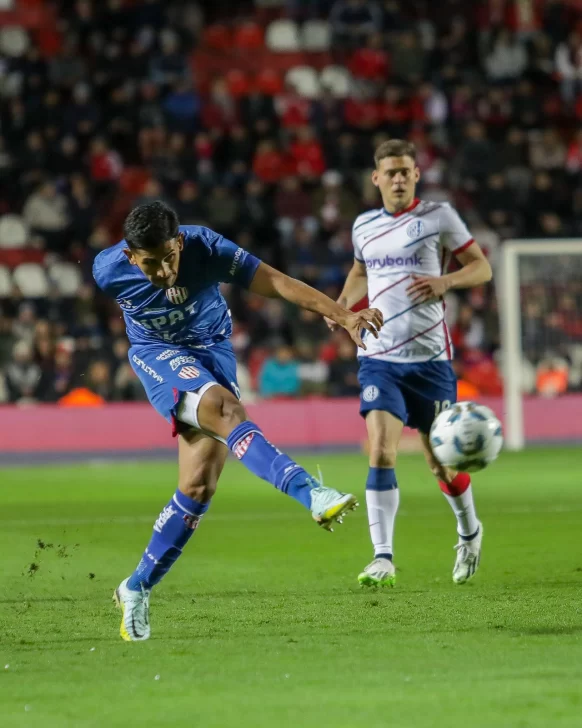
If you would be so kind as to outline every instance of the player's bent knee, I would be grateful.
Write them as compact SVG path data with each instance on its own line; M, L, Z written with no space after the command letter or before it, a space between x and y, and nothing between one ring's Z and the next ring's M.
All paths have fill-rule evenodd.
M232 430L247 419L246 411L234 394L219 385L211 388L206 392L199 408L198 417L201 427L226 439Z
M206 503L210 501L216 492L217 481L210 473L205 477L195 473L184 478L179 482L179 490L190 498L201 503Z

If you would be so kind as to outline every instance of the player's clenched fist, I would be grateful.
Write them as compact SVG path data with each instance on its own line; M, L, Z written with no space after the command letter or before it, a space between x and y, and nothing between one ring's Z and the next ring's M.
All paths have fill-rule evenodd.
M341 321L340 324L349 334L352 339L358 346L365 350L367 349L362 339L362 329L369 331L376 338L378 338L378 333L383 324L383 315L380 310L373 308L368 308L347 315L345 321Z

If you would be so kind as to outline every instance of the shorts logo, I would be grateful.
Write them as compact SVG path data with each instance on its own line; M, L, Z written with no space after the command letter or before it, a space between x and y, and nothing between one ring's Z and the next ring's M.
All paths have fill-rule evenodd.
M173 349L169 349L164 351L159 355L156 358L157 361L164 361L179 354L181 352L178 350Z
M421 236L424 231L424 223L420 220L415 220L409 224L406 229L406 233L410 239L415 239Z
M140 358L134 354L132 357L132 361L138 366L147 374L153 378L156 382L163 383L164 381L163 377L156 372L153 368L148 365Z
M192 366L184 366L179 373L178 376L183 379L194 379L200 377L200 371L196 367Z
M368 385L363 391L362 396L365 402L373 402L378 398L380 393L378 388L374 385Z
M180 304L184 303L187 299L189 294L188 289L184 287L173 287L166 291L166 296L172 304Z
M245 455L249 448L251 443L254 438L254 432L251 432L241 440L237 443L233 450L234 455L240 460Z
M194 356L182 355L184 356L179 356L173 359L169 363L172 371L176 371L179 367L188 364L193 364L196 362L196 358Z
M201 516L189 515L184 515L183 520L187 527L194 531L196 530L201 520Z

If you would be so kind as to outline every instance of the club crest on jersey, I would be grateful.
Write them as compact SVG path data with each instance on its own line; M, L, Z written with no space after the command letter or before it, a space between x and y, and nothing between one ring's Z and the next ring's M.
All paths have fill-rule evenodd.
M378 387L374 385L368 385L363 391L362 396L365 402L373 402L378 398L380 393Z
M424 225L423 221L419 220L415 220L409 224L406 229L406 233L410 239L415 239L421 236L424 231Z
M187 299L189 294L188 289L184 287L173 287L166 291L166 296L172 304L180 304L184 303Z
M194 379L200 377L200 370L193 366L183 366L178 375L181 379Z

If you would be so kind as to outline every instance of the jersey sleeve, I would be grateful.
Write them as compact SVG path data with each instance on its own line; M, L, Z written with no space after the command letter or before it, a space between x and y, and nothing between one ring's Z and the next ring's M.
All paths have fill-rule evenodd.
M235 283L245 288L249 287L261 262L257 257L223 236L208 229L204 229L202 233L208 248L209 256L210 275L216 282Z
M439 222L440 240L445 248L454 254L458 254L470 246L474 241L473 237L457 212L450 205L444 204L440 212Z

